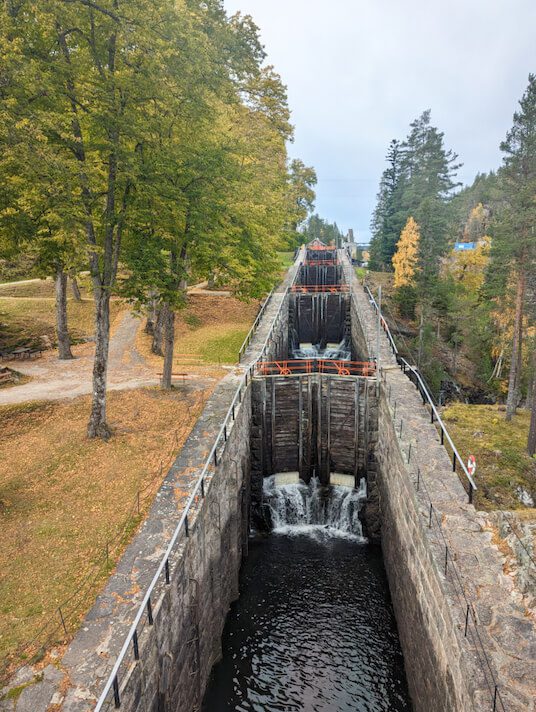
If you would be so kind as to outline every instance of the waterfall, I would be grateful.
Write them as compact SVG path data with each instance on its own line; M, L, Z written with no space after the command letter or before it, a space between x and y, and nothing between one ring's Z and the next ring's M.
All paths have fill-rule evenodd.
M299 343L297 347L292 348L292 354L294 359L323 359L346 360L350 360L351 351L345 338L339 343L327 343L325 348L321 348L320 344L303 343Z
M365 541L359 516L359 512L366 498L366 481L361 479L359 489L355 489L338 485L324 487L320 486L317 478L313 477L307 486L301 479L299 483L276 485L274 475L265 479L263 485L263 499L270 512L274 532L285 534L310 534L314 536L335 536Z

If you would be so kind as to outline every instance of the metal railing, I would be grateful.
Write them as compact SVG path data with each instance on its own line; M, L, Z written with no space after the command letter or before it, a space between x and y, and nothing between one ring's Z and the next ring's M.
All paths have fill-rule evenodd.
M306 294L317 293L347 293L350 291L350 287L344 284L324 285L315 284L311 285L301 285L293 284L290 289L294 293L302 293Z
M258 361L255 365L255 375L262 376L280 376L303 375L314 373L338 375L339 376L352 376L373 377L376 373L376 364L373 362L362 362L332 359L290 359L286 360L266 361Z
M253 367L250 367L242 378L211 450L189 496L182 514L169 543L143 598L110 674L96 705L95 712L107 709L112 705L116 709L121 708L121 673L128 677L128 669L122 670L132 663L129 652L136 663L140 660L140 630L144 624L151 627L154 623L153 614L153 605L158 594L165 587L170 585L173 573L171 560L181 542L189 537L189 529L192 515L200 500L204 500L209 492L212 478L208 473L213 473L220 461L226 446L231 429L251 379ZM180 565L180 559L175 566Z
M453 472L458 472L458 466L465 476L467 485L464 484L464 490L468 486L468 492L469 502L472 503L474 493L477 489L476 485L456 447L438 411L433 398L424 380L416 367L409 364L404 358L400 356L388 325L382 314L380 314L380 323L389 340L392 349L398 363L402 371L414 384L418 390L422 398L424 406L428 406L430 410L431 423L437 423L440 429L440 434L441 444L446 447L445 441L449 444L452 452L452 466ZM378 313L378 306L368 286L364 284L365 290L374 309Z
M254 336L260 322L263 316L267 306L274 292L274 287L269 293L261 306L253 324L250 329L241 346L239 350L238 361L241 362L244 354Z
M437 423L440 429L440 436L441 444L446 448L445 441L449 444L452 452L452 468L453 472L457 472L457 466L459 466L464 474L468 484L468 489L469 503L473 503L473 493L478 489L457 449L436 407L425 383L417 369L409 364L404 358L397 356L397 360L402 370L414 384L422 397L423 405L428 406L430 410L431 424Z
M442 521L442 514L434 504L418 465L411 467L414 460L410 442L406 455L408 469L413 476L413 483L417 492L423 492L428 502L427 525L435 540L435 544L444 552L442 571L446 581L450 584L459 607L458 629L464 631L464 638L470 640L473 646L475 658L480 668L485 685L489 695L491 712L507 712L492 666L486 653L483 639L479 629L478 617L473 604L468 596L462 575L456 562L457 556L445 533ZM403 420L401 420L399 429L396 422L396 401L393 413L393 426L395 434L401 444ZM391 406L391 398L388 394L388 401Z

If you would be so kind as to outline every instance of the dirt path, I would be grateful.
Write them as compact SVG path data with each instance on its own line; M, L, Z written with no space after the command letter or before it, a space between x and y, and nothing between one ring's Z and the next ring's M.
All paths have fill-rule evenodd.
M85 344L72 347L76 358L70 361L60 361L55 352L48 352L39 360L26 362L16 361L4 361L3 363L33 379L28 383L0 390L0 405L20 403L35 400L59 400L92 393L93 344ZM112 390L121 390L156 384L158 380L156 373L146 365L145 361L135 348L135 339L142 320L127 311L122 315L111 339L108 378L108 387Z

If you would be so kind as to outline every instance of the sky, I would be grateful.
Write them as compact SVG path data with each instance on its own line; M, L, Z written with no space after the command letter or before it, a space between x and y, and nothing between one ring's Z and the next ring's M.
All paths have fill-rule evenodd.
M322 217L335 222L345 231L351 226L361 242L368 242L370 220L389 142L393 138L406 138L410 122L428 108L432 109L432 123L445 133L445 146L456 151L464 165L459 172L459 179L469 185L477 173L496 169L502 161L499 146L512 122L512 116L528 82L528 74L536 71L536 0L223 0L227 10L251 15L259 28L269 64L273 64L287 86L296 138L288 152L316 169L318 177L316 209Z

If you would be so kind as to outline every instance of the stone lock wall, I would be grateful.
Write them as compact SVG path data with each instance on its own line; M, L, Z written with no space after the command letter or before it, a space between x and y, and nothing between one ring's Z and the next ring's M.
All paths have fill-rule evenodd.
M249 436L251 401L248 388L230 434L226 449L212 479L205 499L201 501L197 515L190 525L188 538L184 537L176 566L170 585L164 588L158 601L153 604L154 625L145 627L140 639L140 661L132 670L122 689L122 707L130 712L192 710L200 708L212 666L221 656L221 638L226 616L231 602L238 597L238 578L242 557L246 554L249 528Z
M381 544L404 657L408 683L415 712L471 712L475 709L468 683L468 669L459 638L460 633L443 589L439 569L428 542L426 513L419 506L407 466L406 456L399 447L392 411L389 407L385 386L383 386L379 406L379 438L377 450L377 484L381 525Z

